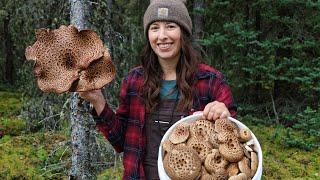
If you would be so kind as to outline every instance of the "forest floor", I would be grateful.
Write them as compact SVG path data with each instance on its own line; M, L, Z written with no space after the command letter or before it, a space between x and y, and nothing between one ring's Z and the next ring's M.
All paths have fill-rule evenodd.
M67 159L71 156L65 148L56 149L57 145L62 144L68 140L68 135L64 132L44 132L28 133L26 130L26 121L17 118L21 105L19 93L13 92L0 91L0 129L4 134L0 140L0 179L63 179L67 178L68 168L70 165L67 160L65 164L61 163L63 159ZM251 129L258 139L262 147L263 155L263 179L320 179L320 150L318 149L308 151L296 148L289 148L283 145L283 137L285 137L285 128L281 126L268 126L261 124L257 124L253 121L243 121ZM121 179L122 169L120 161L117 166L107 169L98 175L98 179ZM298 134L300 132L293 132Z

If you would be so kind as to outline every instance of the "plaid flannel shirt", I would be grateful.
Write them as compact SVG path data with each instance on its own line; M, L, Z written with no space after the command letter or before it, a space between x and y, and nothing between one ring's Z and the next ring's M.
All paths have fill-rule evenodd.
M123 179L145 179L143 164L143 159L146 143L146 139L144 131L145 117L145 104L142 96L144 79L142 67L137 67L132 70L123 80L120 92L120 104L115 114L106 103L106 105L99 117L95 117L99 131L105 136L117 152L123 152L123 160L124 170ZM209 103L215 101L223 102L228 108L232 116L236 117L236 109L231 92L230 88L223 76L220 72L205 64L198 64L197 81L194 88L193 108L189 110L189 115L196 111L201 111Z

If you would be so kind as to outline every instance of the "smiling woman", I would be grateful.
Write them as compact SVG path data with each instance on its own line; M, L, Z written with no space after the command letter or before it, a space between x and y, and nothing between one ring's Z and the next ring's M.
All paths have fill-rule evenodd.
M155 52L159 59L160 64L163 68L165 64L174 64L176 65L180 56L181 42L181 30L178 24L171 22L160 21L159 23L158 21L151 24L148 31L148 38L151 46L154 52Z
M148 40L146 43L141 56L141 66L134 68L123 80L120 92L120 105L116 113L111 110L103 96L101 90L83 92L79 95L93 104L94 108L93 114L96 120L98 129L100 130L118 152L124 152L124 172L123 179L159 179L157 165L158 149L162 138L164 134L172 125L183 117L187 116L197 111L203 111L203 116L210 121L229 116L236 116L236 108L234 104L230 88L222 74L217 70L201 62L200 54L192 47L192 23L184 1L180 0L152 0L145 13L143 22L144 32Z

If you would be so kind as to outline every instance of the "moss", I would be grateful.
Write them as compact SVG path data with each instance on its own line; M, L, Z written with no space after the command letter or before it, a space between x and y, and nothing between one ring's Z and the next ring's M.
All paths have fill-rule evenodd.
M97 179L100 180L111 180L109 179L117 180L121 180L122 178L123 171L123 167L121 162L118 162L116 167L111 167L107 169L97 176Z
M315 179L319 178L320 166L320 149L311 150L309 151L297 148L294 148L285 146L286 129L281 126L272 126L266 127L262 125L255 125L248 123L247 125L257 137L262 147L263 155L263 175L264 179ZM298 136L304 136L298 131L292 132Z
M20 99L21 94L16 92L8 92L0 91L0 116L4 117L15 116L19 114L21 106L22 105Z
M66 140L65 136L60 134L44 133L38 133L34 134L30 134L22 136L11 137L7 135L0 139L0 179L47 179L53 176L51 172L47 172L42 168L44 164L48 157L48 152L52 151L54 147L58 142Z
M7 135L16 136L24 133L26 128L26 122L24 120L13 118L0 118L0 131Z

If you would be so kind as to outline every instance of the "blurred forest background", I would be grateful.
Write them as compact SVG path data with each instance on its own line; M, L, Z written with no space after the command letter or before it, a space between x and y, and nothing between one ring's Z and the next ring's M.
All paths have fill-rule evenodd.
M320 62L320 0L188 0L187 5L194 24L194 44L201 51L204 61L225 74L231 87L238 106L238 119L246 124L258 138L262 146L264 159L263 174L264 179L320 179L320 173ZM70 93L59 95L41 92L38 88L32 72L33 62L26 62L24 54L25 48L35 42L35 29L42 28L58 29L60 25L70 25L70 2L66 0L0 0L0 7L0 179L64 179L68 177L71 162L70 137ZM128 71L139 64L139 54L145 42L142 25L143 14L149 3L145 0L93 0L85 2L90 6L89 27L98 33L110 51L117 70L116 79L105 88L105 94L111 107L115 109L118 103L117 98L121 80ZM99 152L91 164L98 179L121 179L121 154L116 154L99 132L95 132L97 148L93 150Z

